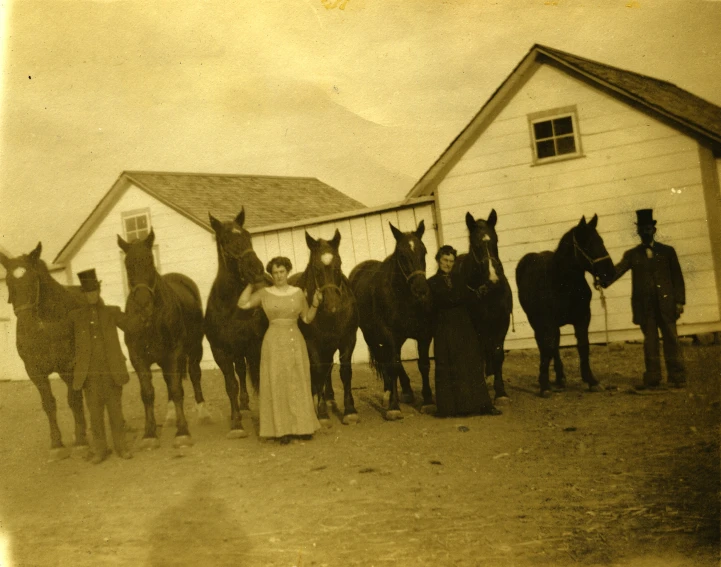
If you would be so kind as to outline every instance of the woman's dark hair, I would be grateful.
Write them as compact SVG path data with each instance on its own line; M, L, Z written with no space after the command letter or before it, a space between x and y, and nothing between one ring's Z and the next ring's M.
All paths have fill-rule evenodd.
M457 257L457 252L452 246L448 245L443 245L438 251L434 259L438 262L442 256L451 255L455 258Z
M267 272L272 275L272 268L275 266L280 266L285 267L289 274L292 269L292 264L289 258L281 256L279 256L271 259L268 263L266 267Z

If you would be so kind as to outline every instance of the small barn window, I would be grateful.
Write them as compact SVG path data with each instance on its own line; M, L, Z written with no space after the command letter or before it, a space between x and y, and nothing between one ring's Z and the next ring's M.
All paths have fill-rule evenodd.
M135 240L146 238L150 231L150 213L148 209L142 210L130 211L122 214L123 228L126 241L131 242Z
M528 116L533 148L533 160L535 164L581 156L580 138L578 134L577 119L575 107L552 110L533 114Z

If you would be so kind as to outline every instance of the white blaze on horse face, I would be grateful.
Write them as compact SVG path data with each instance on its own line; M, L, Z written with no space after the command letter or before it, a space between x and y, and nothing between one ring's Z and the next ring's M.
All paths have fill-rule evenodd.
M496 272L491 258L489 256L489 279L492 283L496 283L499 279Z
M485 241L490 241L491 239L491 237L487 234L483 236L482 240Z
M331 252L327 252L323 254L322 254L320 260L321 258L321 262L326 266L329 266L333 260L334 256Z
M24 267L20 266L14 269L12 273L14 278L18 279L22 278L25 274L26 273L26 269Z
M409 244L411 251L415 251L415 244L412 240L408 242L410 243Z

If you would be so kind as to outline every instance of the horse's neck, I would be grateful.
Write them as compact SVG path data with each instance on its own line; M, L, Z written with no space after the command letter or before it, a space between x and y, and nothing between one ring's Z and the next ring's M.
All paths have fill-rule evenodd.
M234 274L226 267L220 266L212 288L217 292L214 295L225 302L237 302L240 295L249 282L245 281Z
M554 274L561 279L568 278L584 278L584 269L577 259L573 242L573 237L572 230L561 239L558 247L553 255L552 262L552 266Z
M53 320L63 318L72 309L77 305L69 290L49 276L41 280L39 313L41 319Z
M388 276L394 290L401 289L408 289L410 288L407 277L403 273L401 270L400 263L396 254L396 252L383 262L389 267L388 270L389 275Z

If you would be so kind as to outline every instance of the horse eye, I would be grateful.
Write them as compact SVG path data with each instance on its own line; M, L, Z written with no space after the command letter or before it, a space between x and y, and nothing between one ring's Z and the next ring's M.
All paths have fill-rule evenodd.
M14 278L18 279L22 278L24 276L26 272L26 268L22 267L18 267L14 269L12 273Z

